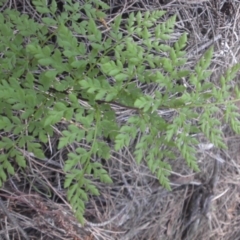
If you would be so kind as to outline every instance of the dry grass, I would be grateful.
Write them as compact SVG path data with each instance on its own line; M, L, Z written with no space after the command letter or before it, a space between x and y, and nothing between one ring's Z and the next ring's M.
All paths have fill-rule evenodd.
M72 239L93 240L97 239L108 240L139 240L162 239L170 240L181 239L182 230L181 226L183 205L188 193L187 188L183 187L173 192L168 192L161 187L156 179L144 165L139 166L135 162L131 149L125 149L121 152L112 152L111 160L104 164L115 184L108 186L95 182L101 193L100 197L91 197L86 206L86 225L82 228L74 218L69 205L66 201L66 193L63 187L64 174L62 169L67 152L77 147L73 146L63 151L57 151L56 147L59 136L59 130L55 128L55 136L45 148L47 160L43 161L25 153L28 164L24 175L20 170L6 183L0 192L1 201L5 206L0 213L0 239ZM173 14L177 14L177 22L175 31L170 42L174 42L183 32L187 32L189 39L187 48L188 58L188 68L192 67L210 45L214 45L215 51L211 68L214 74L210 80L218 85L218 76L228 67L239 61L240 55L240 28L240 2L236 0L223 1L217 0L201 1L197 4L190 4L186 1L173 1L161 0L157 1L143 0L124 1L108 0L111 8L105 21L107 25L119 14L126 16L131 12L161 9L167 10L166 19ZM208 150L199 149L198 156L198 162L201 169L201 174L195 174L185 166L184 160L180 158L173 162L173 170L170 178L173 189L179 185L192 182L196 184L203 180L209 179L212 171L214 159L209 155L218 156L225 160L221 170L219 179L208 220L204 218L192 239L231 240L240 239L240 190L239 186L240 170L240 137L233 134L227 126L223 126L226 142L230 148L226 151L222 151L212 148ZM1 11L8 7L16 8L20 11L31 14L35 18L40 20L42 16L35 14L30 0L21 1L17 0L10 0L2 7ZM113 106L116 110L119 122L124 122L134 111L117 106ZM152 93L154 86L139 85L145 92ZM168 111L161 113L167 118L171 118L173 113ZM106 33L106 29L100 22L99 27ZM203 137L202 144L208 144ZM232 82L233 87L236 82Z

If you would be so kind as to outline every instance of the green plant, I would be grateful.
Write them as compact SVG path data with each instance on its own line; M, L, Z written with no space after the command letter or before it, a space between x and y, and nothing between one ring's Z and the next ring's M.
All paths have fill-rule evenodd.
M103 138L112 139L116 151L129 146L139 136L134 152L138 164L145 160L151 172L157 176L160 182L165 188L170 189L168 177L171 166L163 160L176 157L174 149L178 149L191 169L198 170L195 153L198 142L194 135L201 132L217 147L225 147L220 129L221 121L216 118L216 114L225 110L225 121L230 124L235 132L240 133L239 115L234 104L234 100L230 101L230 82L240 68L239 64L227 70L226 74L220 78L219 87L207 80L212 72L208 70L213 54L212 47L207 51L192 70L185 69L186 55L184 50L187 40L186 34L182 35L174 45L167 44L175 25L175 16L160 24L156 22L166 13L161 11L131 13L126 21L119 14L109 26L108 34L104 35L97 25L106 18L104 11L109 7L99 0L89 1L83 5L67 0L63 12L57 13L57 3L53 0L50 6L46 6L46 1L33 1L38 12L43 15L41 24L14 10L7 10L0 14L0 47L1 51L0 66L0 101L1 118L0 123L1 135L0 146L2 153L0 157L0 183L7 180L7 174L14 174L13 159L22 169L27 165L23 154L24 150L44 159L41 143L46 143L54 131L53 127L60 123L65 126L58 147L60 149L74 143L86 142L89 148L80 145L73 151L69 153L64 168L66 175L64 187L68 189L67 197L78 219L83 223L84 202L88 200L88 194L98 195L100 193L88 176L91 175L105 183L113 182L107 172L100 163L91 161L92 156L109 160L112 150ZM118 124L113 106L122 106L134 110L135 114L129 117L125 123ZM175 113L171 121L167 121L158 111L172 109ZM154 84L156 90L149 94L144 93L138 85ZM187 79L189 88L176 83L183 78ZM120 25L125 21L126 33L120 32ZM85 20L81 19L84 11L86 15ZM238 89L236 89L236 97L240 96ZM82 105L80 101L87 103ZM92 7L95 2L96 8Z

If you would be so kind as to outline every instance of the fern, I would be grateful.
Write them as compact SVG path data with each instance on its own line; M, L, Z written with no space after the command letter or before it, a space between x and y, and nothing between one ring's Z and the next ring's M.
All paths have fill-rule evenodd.
M43 15L41 24L24 15L10 9L0 14L0 48L3 56L0 60L1 75L0 86L0 112L2 116L0 120L0 128L3 133L0 142L0 148L4 150L0 157L0 184L7 180L7 174L14 174L13 160L23 169L27 164L22 152L27 151L40 158L45 158L39 142L46 143L49 136L53 136L54 126L62 122L66 127L61 133L58 148L62 149L71 144L80 143L76 149L69 153L64 168L66 175L64 186L67 190L67 197L78 219L83 223L84 205L90 194L99 195L99 191L90 179L90 175L104 183L113 183L107 172L100 163L91 161L92 156L108 160L111 156L111 149L102 137L110 138L113 142L116 151L133 144L134 140L139 137L134 149L135 160L140 164L144 160L151 172L157 176L160 182L165 188L170 189L168 177L171 166L164 160L176 158L175 148L182 154L190 168L199 171L196 159L196 146L200 142L193 136L202 132L216 147L225 147L220 127L222 123L215 116L224 110L225 121L230 124L235 132L240 133L239 115L234 104L234 100L230 101L230 83L240 68L239 64L227 70L225 75L220 78L220 86L216 86L207 79L212 73L208 70L213 54L213 48L209 49L199 61L192 71L185 69L186 58L185 47L188 39L185 33L172 45L167 44L175 25L175 16L160 24L156 23L166 12L159 11L131 13L126 21L127 34L120 31L123 21L120 14L108 27L109 33L105 37L96 23L104 22L105 15L104 10L110 8L100 0L93 0L81 5L70 0L65 1L64 11L59 14L55 0L48 6L45 1L33 1L38 12ZM135 110L135 114L129 117L124 124L118 125L112 104ZM154 84L156 90L150 94L142 92L139 84ZM173 121L167 121L161 114L161 110L174 110ZM184 86L175 83L185 77L191 86L191 92ZM81 21L82 11L86 13L87 19ZM240 92L236 88L236 97L240 99ZM81 105L79 100L85 101L88 105ZM86 41L82 41L79 36L84 36ZM27 47L22 47L27 41ZM96 10L99 6L103 10Z

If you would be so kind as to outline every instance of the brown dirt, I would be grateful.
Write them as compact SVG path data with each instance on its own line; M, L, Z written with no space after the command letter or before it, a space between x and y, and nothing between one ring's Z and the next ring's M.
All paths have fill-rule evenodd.
M188 198L189 190L184 184L192 183L197 184L210 178L214 163L214 157L220 157L225 162L221 165L220 176L207 218L203 218L191 239L201 240L235 240L240 239L240 188L239 184L240 174L240 138L224 125L223 130L228 149L224 151L213 147L207 150L198 148L198 163L202 172L196 174L191 171L180 157L172 163L173 169L170 176L172 188L183 186L177 190L168 192L161 187L156 179L149 171L145 165L136 165L130 148L119 152L112 151L112 158L105 165L115 184L107 186L96 181L96 185L102 194L98 197L91 197L86 206L85 218L87 222L84 227L77 222L66 199L66 192L63 188L64 171L62 167L67 152L56 150L58 137L52 138L51 143L52 150L46 145L46 155L49 159L44 161L34 158L30 155L25 153L29 164L24 174L20 170L6 182L0 192L1 201L4 205L7 213L0 209L0 239L64 239L93 240L97 239L106 240L170 240L181 239L183 229L181 227L184 202ZM110 22L115 16L121 13L126 16L131 12L162 9L167 11L166 17L177 14L177 23L173 39L169 40L173 41L184 31L188 32L189 40L187 50L189 59L188 63L189 67L193 66L207 48L213 43L215 50L214 57L211 67L213 74L212 81L217 84L219 74L239 60L240 37L240 2L236 0L227 1L211 0L198 4L189 4L188 1L184 2L162 0L156 1L147 0L135 1L118 1L108 0L111 7L106 23ZM35 18L40 16L35 14L30 0L10 0L2 7L1 11L9 7L29 13ZM131 115L132 110L127 110L120 107L116 109L119 122ZM203 137L199 136L203 145L209 144Z

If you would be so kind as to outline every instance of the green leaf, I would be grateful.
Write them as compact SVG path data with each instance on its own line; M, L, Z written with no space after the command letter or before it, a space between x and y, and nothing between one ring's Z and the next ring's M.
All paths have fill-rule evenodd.
M57 4L55 0L54 0L51 2L50 11L51 9L51 13L55 14L57 10Z
M15 172L13 167L8 161L4 162L3 167L4 165L4 167L10 175L14 175Z
M55 79L55 78L58 73L56 70L50 70L45 72L45 76L49 78Z
M53 63L53 62L52 58L48 57L48 58L39 59L38 62L40 64L44 66L48 66Z
M96 186L89 184L87 186L86 184L86 189L92 194L96 196L99 196L100 194L97 188L96 187Z
M47 116L44 122L44 127L54 124L58 122L62 119L64 112L62 111L58 112L52 112L51 115Z
M112 179L106 174L102 174L104 175L101 175L101 181L105 183L109 184L113 183Z
M73 196L73 195L76 191L79 186L76 184L74 184L70 186L67 192L67 198L71 203L71 200Z
M2 167L1 165L0 167L0 178L5 182L7 180L7 176L3 168Z
M46 7L39 7L37 6L36 8L39 13L44 14L50 13L50 10Z
M10 128L8 127L12 128L13 126L10 120L9 119L9 118L2 116L0 119L0 129L1 129Z
M111 61L103 64L101 64L101 68L103 72L107 74L112 70L112 66Z
M26 161L24 157L20 155L17 155L16 158L17 164L21 167L25 168L26 166Z
M116 97L116 94L114 93L111 93L107 94L107 95L105 99L105 101L110 102Z
M57 21L51 18L46 17L42 17L41 19L43 22L44 23L49 26L56 26L57 25Z

